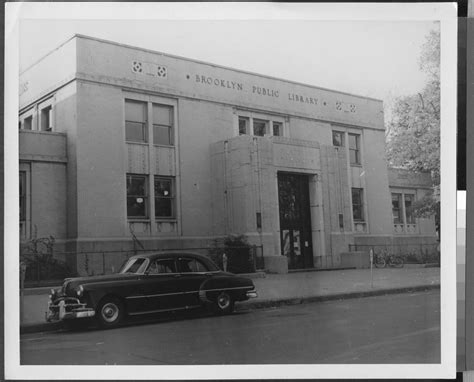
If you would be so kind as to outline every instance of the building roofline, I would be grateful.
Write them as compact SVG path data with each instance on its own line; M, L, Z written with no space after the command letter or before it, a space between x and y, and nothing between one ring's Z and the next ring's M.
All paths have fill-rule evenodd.
M37 60L21 72L20 74L22 74L42 60L46 57L66 44L71 40L75 38L81 38L91 40L141 51L168 57L211 66L217 68L225 69L256 76L263 77L269 79L283 81L292 84L314 88L320 90L328 91L359 98L383 103L383 99L374 98L327 88L317 86L299 82L276 77L249 71L247 71L213 63L171 54L145 48L134 46L113 41L80 34L74 34L57 47Z
M62 47L75 38L81 35L75 34L74 34L66 40L53 49L42 56L40 57L24 69L18 73L21 75L30 69L44 59Z

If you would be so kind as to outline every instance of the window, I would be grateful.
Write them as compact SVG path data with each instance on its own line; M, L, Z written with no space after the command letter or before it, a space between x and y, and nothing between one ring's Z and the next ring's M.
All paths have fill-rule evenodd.
M392 205L393 223L396 224L403 224L403 220L402 201L402 194L400 193L392 193Z
M20 171L19 174L19 202L20 222L22 222L26 221L26 172L24 171Z
M127 262L122 268L119 273L143 273L148 263L148 260L144 258L133 258L127 261Z
M239 117L239 135L248 135L249 133L249 118Z
M415 224L415 218L413 213L413 209L414 195L412 194L405 194L404 196L405 208L406 224Z
M353 216L353 220L356 221L364 221L364 216L363 195L363 189L359 188L352 188L352 198Z
M148 269L148 274L157 274L176 273L175 263L174 259L157 259L152 262Z
M267 133L267 129L268 121L256 119L253 119L253 135L263 137Z
M282 136L283 134L283 124L281 122L277 122L273 121L273 136Z
M358 134L348 134L349 142L349 148L350 164L360 165L361 164L360 155L360 135Z
M200 261L196 259L186 258L181 258L178 260L179 268L180 272L186 273L193 272L207 272L209 271L207 267Z
M26 118L25 117L23 124L23 129L26 130L32 130L32 122L33 118L34 117L30 116Z
M153 104L153 143L160 145L173 145L174 143L173 114L173 108L169 106L163 105Z
M146 103L137 101L125 100L125 129L126 141L133 142L141 142L145 143L148 141L147 136L147 110Z
M160 177L155 177L154 184L155 210L155 218L175 218L175 211L174 204L175 206L174 185L174 178Z
M148 218L148 204L147 181L147 177L143 175L127 175L127 214L128 218Z
M125 99L125 133L127 142L147 143L151 141L156 145L163 145L170 146L174 145L174 110L173 106L163 104L153 103L149 101L140 101ZM148 116L150 116L150 122Z
M333 132L333 146L338 147L344 147L344 132L334 131Z
M414 204L416 199L414 193L406 193L401 190L400 191L396 190L399 192L392 192L392 201L393 221L395 233L416 233L416 218L414 212Z
M52 108L51 106L47 106L41 110L41 131L52 131Z
M282 117L272 115L268 115L246 111L239 111L238 122L238 131L239 135L250 135L262 137L269 136L284 136L284 118Z

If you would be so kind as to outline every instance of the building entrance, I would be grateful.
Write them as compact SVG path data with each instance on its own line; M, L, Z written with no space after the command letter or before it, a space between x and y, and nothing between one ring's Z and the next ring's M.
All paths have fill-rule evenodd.
M311 234L311 222L309 198L309 187L308 176L290 173L278 173L279 217L280 215L280 234L282 255L287 257L288 261L288 268L292 269L313 268L313 256Z

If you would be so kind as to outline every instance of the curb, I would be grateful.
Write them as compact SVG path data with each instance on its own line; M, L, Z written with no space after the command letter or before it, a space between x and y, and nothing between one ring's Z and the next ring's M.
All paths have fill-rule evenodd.
M20 325L20 334L26 334L42 332L46 332L59 331L59 330L64 328L63 323L61 322L56 322L52 323L44 322L45 323L32 324L24 325Z
M332 294L321 296L313 296L271 300L245 302L236 306L236 311L241 311L289 305L297 305L306 303L342 300L376 296L405 293L409 293L439 289L440 289L440 284L431 284L409 287L405 287L364 291ZM29 334L33 333L58 331L65 328L62 322L46 323L23 325L20 326L20 334Z
M238 306L236 306L236 311L241 311L247 309L257 309L282 306L285 305L295 305L307 303L351 299L377 296L394 294L409 293L440 289L440 284L431 284L429 285L422 285L418 286L383 289L376 290L340 293L318 296L299 297L293 298L261 301L245 302Z

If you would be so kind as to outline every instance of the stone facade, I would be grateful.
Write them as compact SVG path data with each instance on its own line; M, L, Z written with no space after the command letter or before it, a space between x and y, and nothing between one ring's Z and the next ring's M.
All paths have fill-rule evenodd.
M263 246L265 266L269 271L287 272L289 261L283 254L290 250L297 265L298 257L310 251L312 268L341 267L341 253L346 259L349 245L390 240L395 235L391 207L391 188L414 189L419 197L427 190L429 179L417 177L407 184L387 170L384 151L383 107L381 101L250 73L77 35L21 74L20 119L20 169L29 168L27 206L28 220L23 222L23 238L28 239L33 226L41 227L40 235L53 235L71 251L116 251L133 248L133 235L147 248L209 248L215 239L231 234L245 234L251 243ZM308 194L305 205L297 210L309 218L304 224L293 227L282 229L282 191L278 182L282 174L298 174ZM435 240L434 226L430 219L418 223L417 231L406 233L406 240ZM145 112L143 121L129 123L127 107L139 107ZM132 216L130 204L133 198L142 204L143 216ZM133 196L128 188L134 180L144 186L143 195ZM167 122L159 122L154 110L168 110ZM132 128L144 135L141 139L130 138ZM106 266L116 268L122 260L118 258ZM165 195L159 190L165 183L170 185ZM341 137L341 144L335 146L335 134ZM163 205L169 206L165 216L161 216ZM73 257L70 263L84 263Z

